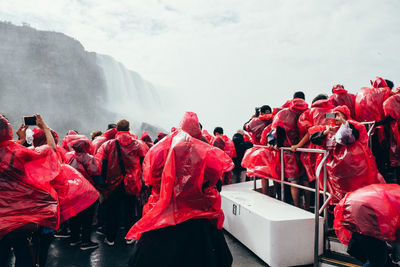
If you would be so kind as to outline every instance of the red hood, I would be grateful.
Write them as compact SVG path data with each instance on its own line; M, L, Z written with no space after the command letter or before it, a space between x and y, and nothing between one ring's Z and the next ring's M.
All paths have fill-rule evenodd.
M146 130L145 133L144 131L140 139L145 142L153 142L152 138L150 136L147 132Z
M127 131L120 131L115 135L115 139L119 142L121 146L128 146L137 140L136 136Z
M91 141L85 136L81 136L81 138L73 140L71 146L74 151L81 153L87 153L92 154L93 152L93 147Z
M33 145L34 147L38 147L42 145L46 144L46 138L45 134L43 130L39 128L34 128L33 131ZM50 130L57 145L59 140L58 135L54 130L50 129Z
M180 128L187 133L193 137L198 138L196 139L201 139L202 135L200 127L198 118L196 113L192 112L186 112L180 124Z
M372 83L373 88L379 88L388 87L388 86L386 82L383 78L379 77L376 77L376 79L373 83L373 85Z
M346 116L346 119L351 119L350 111L348 107L344 105L340 105L342 106L338 106L333 109L333 113L338 112L340 112Z
M308 105L303 99L297 98L293 98L295 99L290 100L288 108L293 111L298 112L296 113L301 113L308 109Z
M266 121L274 119L273 118L273 114L271 113L269 114L260 115L258 118L262 120L266 120Z
M345 94L347 93L347 89L346 91L342 86L338 84L338 85L333 86L332 91L335 94Z
M162 140L166 135L167 137L167 134L162 132L158 132L157 135L157 137L158 141Z
M117 134L117 130L116 128L112 128L112 129L107 130L103 135L107 140L114 139L116 134Z
M2 142L7 141L12 139L13 135L12 128L9 122L6 118L1 115L0 116L0 142Z
M68 135L78 135L78 133L77 132L73 130L69 130L67 134Z
M318 108L333 109L334 107L334 106L330 100L328 99L323 99L319 100L315 102L311 105L311 108L317 107Z

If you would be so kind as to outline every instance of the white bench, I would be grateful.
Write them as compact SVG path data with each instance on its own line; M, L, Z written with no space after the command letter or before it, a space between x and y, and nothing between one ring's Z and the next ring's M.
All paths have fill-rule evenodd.
M314 233L315 227L314 214L303 210L280 201L253 190L254 186L254 182L241 183L223 186L221 191L222 203L222 208L225 214L224 229L231 234L265 262L272 267L304 265L313 263L314 251ZM319 253L322 254L323 246L323 220L321 216L319 235ZM257 188L261 188L261 181L257 181Z

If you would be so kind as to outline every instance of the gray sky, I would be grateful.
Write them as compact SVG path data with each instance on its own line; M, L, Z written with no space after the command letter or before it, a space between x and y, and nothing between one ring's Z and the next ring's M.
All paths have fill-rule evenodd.
M186 109L197 112L203 125L210 131L216 126L223 126L230 136L252 115L254 107L266 104L278 107L297 90L304 90L309 103L317 93L330 93L333 84L342 83L351 92L356 92L360 87L369 85L369 80L378 75L393 80L396 86L400 84L400 15L400 0L373 1L369 0L348 1L342 0L285 0L173 0L169 1L153 0L134 1L130 0L67 0L63 1L45 0L36 1L16 0L0 0L0 19L10 21L17 25L25 22L38 29L62 32L80 41L87 50L110 55L127 67L140 73L145 79L162 88L162 97L166 98L165 108L171 119L162 124L167 128L178 123Z

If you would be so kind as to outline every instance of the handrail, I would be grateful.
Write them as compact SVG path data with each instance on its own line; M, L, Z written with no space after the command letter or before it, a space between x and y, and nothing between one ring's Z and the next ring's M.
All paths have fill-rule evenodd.
M316 153L325 154L322 160L317 167L316 174L316 178L315 189L308 187L284 181L284 151L291 151L291 147L280 147L281 161L281 201L284 201L284 184L294 187L310 191L315 192L315 212L314 210L315 218L315 225L314 248L314 267L318 267L319 265L319 216L326 208L332 198L331 194L327 193L326 190L327 175L326 166L326 161L329 155L328 151L321 149L301 148L297 148L296 152L312 153ZM319 181L320 174L323 167L324 167L324 190L322 193L320 192ZM323 194L324 198L324 202L320 209L319 209L317 213L317 209L319 206L319 194ZM256 189L256 179L254 176L254 189ZM326 220L326 212L324 212L324 225ZM254 145L257 147L268 147L261 145ZM326 195L329 198L325 199ZM267 179L272 179L270 178L264 178Z
M374 131L375 125L375 121L369 121L367 122L361 122L361 124L366 125L369 127L367 134L368 136L368 144L370 148L372 144L371 145L372 140L371 142L371 136L373 129Z

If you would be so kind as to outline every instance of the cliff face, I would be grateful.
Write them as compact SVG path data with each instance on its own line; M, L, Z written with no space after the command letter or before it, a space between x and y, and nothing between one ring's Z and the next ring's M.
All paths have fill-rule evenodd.
M0 113L8 117L14 128L20 125L23 116L38 113L42 114L49 126L63 135L70 129L75 129L82 133L87 134L95 129L104 130L107 124L116 121L122 117L132 120L134 130L140 131L142 120L139 114L148 112L147 110L159 105L160 101L156 90L150 83L142 79L139 74L126 69L122 64L107 56L85 51L84 47L76 40L61 33L40 31L24 26L18 26L0 22ZM152 135L160 129L156 127L149 127Z

